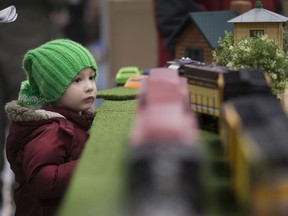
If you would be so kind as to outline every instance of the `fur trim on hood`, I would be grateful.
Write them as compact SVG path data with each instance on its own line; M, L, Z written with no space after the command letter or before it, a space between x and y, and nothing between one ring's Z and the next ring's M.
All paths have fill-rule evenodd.
M58 113L44 110L42 109L35 109L22 106L16 100L10 102L5 105L5 110L9 119L14 122L31 121L47 120L52 118L59 117L65 118L64 116Z

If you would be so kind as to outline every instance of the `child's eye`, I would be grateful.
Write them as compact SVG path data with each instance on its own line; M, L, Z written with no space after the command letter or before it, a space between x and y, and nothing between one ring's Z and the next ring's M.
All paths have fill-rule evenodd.
M81 79L79 78L77 78L72 81L77 83L81 81Z
M89 79L91 80L95 80L95 76L93 75L94 76L90 76Z

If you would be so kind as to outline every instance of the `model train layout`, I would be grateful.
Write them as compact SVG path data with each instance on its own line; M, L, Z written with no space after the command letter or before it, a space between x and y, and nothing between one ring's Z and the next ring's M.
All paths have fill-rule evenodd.
M286 204L288 200L287 186L288 166L288 148L286 144L288 125L288 119L280 103L270 91L269 80L261 70L249 68L237 70L232 70L219 66L206 64L186 59L184 64L182 60L176 60L167 64L167 68L152 68L148 77L142 82L137 98L136 117L130 139L131 148L129 161L131 190L132 191L134 215L153 215L160 212L171 211L170 207L177 204L182 213L174 215L203 215L203 211L206 207L201 192L206 186L201 180L203 160L202 144L199 138L199 129L207 128L207 124L217 125L217 132L221 139L224 151L225 160L230 171L230 186L237 203L245 213L245 215L276 215L281 216L288 215L288 209ZM181 200L180 204L173 201L175 197ZM203 114L207 115L203 121ZM146 212L147 208L151 212Z

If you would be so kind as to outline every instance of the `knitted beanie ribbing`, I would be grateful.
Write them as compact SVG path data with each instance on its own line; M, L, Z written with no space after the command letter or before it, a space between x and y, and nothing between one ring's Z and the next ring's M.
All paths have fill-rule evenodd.
M25 55L23 61L23 67L25 71L27 79L22 83L18 99L21 104L27 106L37 106L51 103L60 98L70 84L72 79L82 70L90 66L97 74L97 65L94 58L88 50L80 44L68 39L57 39L48 42L35 49L28 51Z

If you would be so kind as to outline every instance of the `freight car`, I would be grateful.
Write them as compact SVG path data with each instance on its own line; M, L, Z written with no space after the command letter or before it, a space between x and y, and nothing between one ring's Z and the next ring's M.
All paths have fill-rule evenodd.
M222 132L221 136L225 147L229 165L231 169L232 177L232 187L241 206L247 210L247 215L276 216L281 216L288 215L288 147L287 143L288 137L288 119L279 102L274 96L268 95L251 95L249 96L232 99L223 105Z
M150 75L146 79L142 81L137 97L137 111L129 140L130 144L130 151L128 164L129 175L128 179L131 195L130 206L131 214L139 216L166 215L188 216L199 215L202 209L202 196L200 179L201 163L201 147L199 144L197 119L189 105L187 83L185 78L179 76L177 70L162 68L155 68L150 70Z
M180 76L187 78L191 108L197 113L199 121L200 128L216 132L220 132L219 121L221 118L221 109L223 102L224 102L232 98L253 94L270 94L270 88L267 80L269 80L262 70L260 69L245 68L236 70L223 67L213 64L208 64L185 58L167 62L167 67L177 69Z

